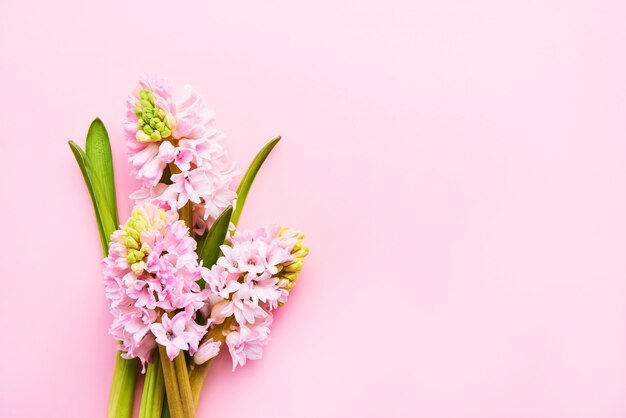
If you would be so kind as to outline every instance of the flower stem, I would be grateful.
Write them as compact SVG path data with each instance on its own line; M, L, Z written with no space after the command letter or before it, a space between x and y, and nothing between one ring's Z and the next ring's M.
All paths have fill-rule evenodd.
M179 392L181 396L182 407L186 418L193 418L195 415L195 406L189 379L185 357L183 352L180 352L178 356L174 360L174 365L176 369L176 375L178 382Z
M159 354L153 357L152 362L147 365L146 373L139 414L139 418L161 418L161 414L163 409L163 403L165 392L163 372L160 363L160 359Z
M158 347L163 373L168 405L172 418L188 418L184 413L183 407L179 390L174 362L173 362L168 358L165 346L159 345Z
M200 365L196 365L189 373L189 380L195 406L198 406L200 396L204 381L208 372L209 367L213 360L212 359ZM225 339L224 330L229 330L233 321L233 317L229 317L221 324L216 325L205 335L200 344L201 344L211 339L221 342L223 346Z
M189 380L192 392L194 404L197 408L204 381L208 372L209 367L213 360L212 359L200 365L196 365L191 371L189 375Z
M171 418L170 411L168 406L167 399L165 399L163 404L163 408L161 418Z
M137 359L128 360L121 357L121 351L116 352L116 359L110 393L108 411L108 418L132 418L134 398L134 391L137 375L138 363Z

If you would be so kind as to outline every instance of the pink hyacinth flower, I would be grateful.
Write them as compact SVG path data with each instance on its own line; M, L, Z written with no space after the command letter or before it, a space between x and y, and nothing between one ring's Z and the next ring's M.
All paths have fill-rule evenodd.
M178 208L182 208L188 201L198 204L201 203L201 199L204 195L212 193L212 186L206 170L203 168L197 168L191 171L177 174L171 176L173 184L169 187L179 195L177 203Z
M194 334L185 330L188 319L186 312L178 312L171 320L167 315L163 315L161 319L161 323L156 322L150 325L150 329L156 338L156 342L166 347L168 357L172 360L179 354L180 350L188 350L189 346L189 342L194 340Z
M220 350L221 342L210 339L202 344L197 351L193 357L194 363L199 365L202 364L218 355Z
M230 352L233 364L233 371L236 369L237 365L244 366L248 360L257 360L262 358L262 348L269 340L269 328L266 326L261 326L251 327L242 325L239 330L230 332L226 337L226 343Z

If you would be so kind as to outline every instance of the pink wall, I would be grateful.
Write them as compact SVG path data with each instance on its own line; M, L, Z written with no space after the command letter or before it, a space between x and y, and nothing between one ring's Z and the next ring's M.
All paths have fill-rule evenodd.
M65 141L83 139L90 120L98 114L107 123L113 142L121 215L129 215L128 193L136 185L129 178L121 131L125 98L139 76L151 71L170 78L179 92L185 82L194 85L217 112L219 126L230 134L226 146L243 169L262 143L279 133L285 138L258 178L244 214L242 227L278 222L306 230L312 252L291 302L278 316L264 360L231 374L228 357L218 360L206 385L199 417L356 417L501 418L554 417L609 418L626 416L626 3L617 0L467 1L295 1L229 2L112 1L95 4L76 0L38 2L3 0L0 6L0 153L2 157L0 220L0 417L104 417L115 343L107 333L109 316L100 278L100 246L87 192Z

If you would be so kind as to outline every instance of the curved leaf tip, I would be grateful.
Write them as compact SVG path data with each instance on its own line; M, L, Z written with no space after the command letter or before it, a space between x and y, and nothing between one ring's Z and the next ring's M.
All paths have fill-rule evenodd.
M237 203L232 216L232 224L237 225L247 197L253 182L260 168L270 153L281 139L282 137L278 136L266 144L258 153L255 157L245 173L237 190Z

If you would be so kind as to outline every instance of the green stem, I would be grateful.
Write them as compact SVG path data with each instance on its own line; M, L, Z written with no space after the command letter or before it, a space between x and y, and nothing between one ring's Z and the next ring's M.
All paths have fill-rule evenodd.
M196 365L191 371L189 376L189 380L192 392L194 404L197 407L199 403L200 396L202 389L204 381L208 372L209 367L213 360L212 359L200 365Z
M167 399L165 399L163 404L163 408L161 418L171 418L170 411L168 406Z
M189 373L189 381L193 398L194 404L197 407L205 378L208 372L209 367L213 359L212 359L200 365L196 365ZM234 317L229 317L221 324L216 325L205 335L200 344L202 344L210 339L221 342L224 347L225 336L223 331L229 329L233 321Z
M176 375L184 413L186 418L193 418L195 415L195 406L189 379L189 375L187 369L185 357L183 352L180 352L178 356L174 360L174 365L176 369Z
M145 376L143 389L140 404L139 414L139 418L145 418L148 416L149 412L146 405L148 402L148 398L150 397L151 391L147 390L152 386L152 380L154 380L154 374L151 368L152 364L148 364L147 369Z
M160 363L160 358L157 352L157 355L153 355L153 359L151 363L148 363L146 373L139 414L139 418L161 418L163 403L165 392L163 372Z
M172 418L189 418L184 415L184 412L178 385L175 367L173 362L168 358L165 346L159 345L158 349L160 357L163 373L165 386L167 397L167 401Z
M132 418L135 385L139 363L137 359L128 360L121 358L121 353L119 350L116 355L116 359L110 393L108 411L108 418Z

